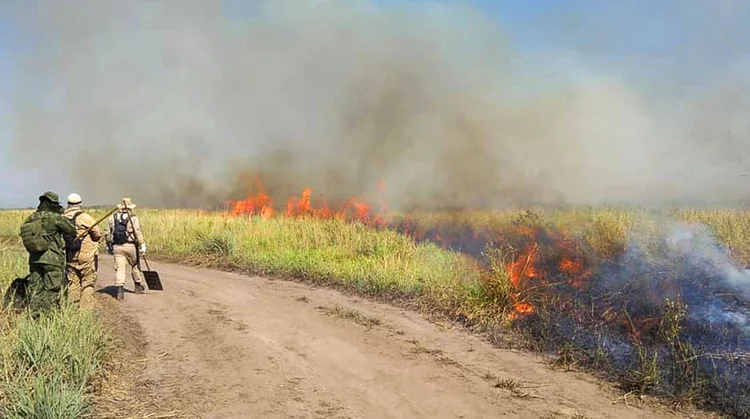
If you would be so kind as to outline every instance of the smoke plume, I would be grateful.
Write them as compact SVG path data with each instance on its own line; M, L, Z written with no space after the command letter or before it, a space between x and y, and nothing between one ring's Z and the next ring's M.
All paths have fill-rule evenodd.
M240 195L260 176L266 189L279 203L308 186L331 197L375 196L379 180L386 184L385 198L393 208L462 206L489 207L508 204L697 201L742 199L747 192L746 163L741 157L750 151L747 83L731 75L705 92L675 95L644 94L617 76L589 70L579 62L572 73L560 71L554 79L544 76L557 68L563 56L532 57L517 50L494 20L468 5L449 3L377 6L365 1L247 1L242 13L204 0L113 1L107 0L68 2L38 0L23 2L14 12L25 41L17 86L14 155L19 166L46 166L51 177L64 177L91 202L112 202L129 195L142 205L209 205Z

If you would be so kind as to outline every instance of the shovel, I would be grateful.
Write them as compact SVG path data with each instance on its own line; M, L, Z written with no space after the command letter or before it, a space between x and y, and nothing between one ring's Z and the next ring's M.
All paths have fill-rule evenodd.
M141 259L145 262L147 270L144 271L141 269L144 279L149 289L152 290L163 291L163 288L158 272L151 270L145 255L142 255L140 251L140 243L136 243L136 250L137 262L140 270L141 266Z
M148 262L145 256L141 255L146 265L147 270L143 271L142 272L145 281L149 289L152 290L163 291L163 287L158 273L159 272L150 270Z

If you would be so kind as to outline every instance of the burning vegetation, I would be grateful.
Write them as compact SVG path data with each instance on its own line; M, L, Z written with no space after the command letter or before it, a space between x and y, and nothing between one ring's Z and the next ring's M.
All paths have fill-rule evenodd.
M412 215L394 215L382 199L380 205L371 205L360 199L350 199L333 207L323 198L314 199L311 188L304 189L299 197L288 198L285 209L278 212L258 181L255 190L244 200L227 202L226 213L233 215L304 217L347 220L378 229L392 229L419 242L432 242L444 248L471 256L480 272L483 294L491 306L497 323L509 323L528 336L537 349L556 353L559 363L595 368L624 384L625 390L668 396L678 400L690 400L737 415L750 415L750 279L701 224L677 224L666 226L650 237L630 237L622 246L596 247L588 240L554 226L535 213L527 213L501 228L477 228L447 221L423 229Z
M311 217L323 219L334 219L356 221L374 227L381 227L386 225L385 216L389 210L382 199L379 211L372 212L372 205L361 199L349 198L337 209L331 209L324 195L314 200L312 188L304 189L299 197L288 197L283 215L289 217ZM227 201L224 205L225 212L232 215L259 216L267 219L278 213L274 208L274 201L265 193L261 180L256 180L256 191L251 189L245 199L236 201ZM384 183L379 183L379 190L385 189Z

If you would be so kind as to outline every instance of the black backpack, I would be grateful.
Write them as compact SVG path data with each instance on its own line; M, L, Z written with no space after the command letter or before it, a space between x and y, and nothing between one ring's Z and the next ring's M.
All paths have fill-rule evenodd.
M74 254L80 251L82 242L85 237L86 236L76 239L78 233L68 236L67 234L65 237L65 248L68 253L72 253ZM80 211L75 213L75 214L71 220L75 227L76 223L77 217L83 213Z
M114 223L112 240L113 244L117 245L121 245L126 243L128 238L127 231L127 227L130 217L124 220L123 221L122 213L120 213L120 217L114 216Z

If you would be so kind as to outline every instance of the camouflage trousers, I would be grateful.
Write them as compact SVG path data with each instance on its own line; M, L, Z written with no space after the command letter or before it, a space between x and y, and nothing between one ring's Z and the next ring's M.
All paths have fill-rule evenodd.
M90 309L94 307L95 303L94 292L94 288L97 278L95 261L92 260L90 263L80 264L82 263L69 264L67 267L67 296L68 300L77 306L82 309Z
M28 307L32 314L37 314L55 309L59 307L65 291L65 277L64 268L59 266L44 264L30 264L29 271L27 293Z

